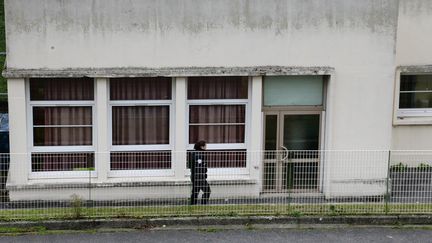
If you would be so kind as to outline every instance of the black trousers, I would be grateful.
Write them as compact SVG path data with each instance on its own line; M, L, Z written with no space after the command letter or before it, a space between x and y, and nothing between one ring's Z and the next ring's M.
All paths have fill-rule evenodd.
M204 180L196 180L192 181L192 186L191 201L191 205L196 205L197 203L197 199L200 191L204 191L203 192L202 198L200 203L204 205L208 203L211 191L210 187L207 181L208 180L202 179Z

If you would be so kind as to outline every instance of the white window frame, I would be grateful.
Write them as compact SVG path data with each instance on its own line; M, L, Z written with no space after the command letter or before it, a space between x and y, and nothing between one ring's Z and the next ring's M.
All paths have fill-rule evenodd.
M97 166L96 153L95 151L97 138L96 117L95 105L96 103L96 82L93 78L94 96L94 100L77 100L67 101L63 100L37 101L32 101L30 98L30 85L31 79L26 79L26 87L27 113L29 117L27 120L28 141L27 142L30 152L27 157L29 172L29 179L54 179L77 178L82 178L97 177ZM92 111L92 145L84 146L34 146L33 119L33 107L91 107ZM32 169L32 153L70 153L72 152L87 152L94 153L94 170L90 171L55 171L33 172Z
M396 77L394 97L394 106L393 125L427 125L432 124L432 108L399 108L400 99L400 95L401 75L432 75L432 73L422 73L414 72L410 73L402 72L399 69L396 73ZM409 92L412 93L414 92Z
M158 169L136 170L111 170L111 161L109 161L109 168L108 177L114 178L121 177L141 177L145 176L154 177L159 177L174 176L174 168L173 164L175 161L175 154L172 150L174 142L175 116L174 104L175 98L175 80L173 77L171 80L171 100L112 100L108 97L109 109L108 115L109 127L108 131L109 131L108 137L109 137L110 152L134 152L157 151L162 151L171 152L171 169ZM121 107L124 106L169 106L169 144L160 144L138 145L113 145L112 136L112 126L113 122L112 111L113 107ZM108 79L108 95L109 96L111 87L110 83L110 79Z
M188 99L188 94L186 94L186 105L187 103L186 112L186 138L187 150L193 150L194 144L189 144L189 135L190 119L189 115L190 111L190 106L197 105L245 105L245 132L244 143L217 143L219 144L211 143L207 143L207 150L225 150L223 149L232 150L243 150L247 151L248 145L248 141L250 130L249 131L250 124L251 110L250 104L251 100L252 78L248 77L248 99ZM208 174L212 176L231 175L248 175L250 171L249 170L249 158L246 159L246 166L243 168L208 168ZM187 176L190 176L190 171L188 168L185 172ZM187 81L187 85L189 85Z

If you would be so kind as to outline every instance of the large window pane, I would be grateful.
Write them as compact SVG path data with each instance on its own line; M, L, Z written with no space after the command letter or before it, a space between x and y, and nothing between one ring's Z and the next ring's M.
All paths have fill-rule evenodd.
M189 119L190 126L189 127L189 143L194 143L200 140L204 140L210 143L244 143L245 129L245 105L195 105L190 106Z
M169 144L169 106L123 106L121 107L113 107L112 112L112 141L113 145L138 145L161 144Z
M270 76L264 78L264 106L282 106L286 105L295 106L301 105L302 106L315 106L323 104L323 76Z
M34 78L30 80L30 100L35 101L39 101L46 100L44 101L65 100L94 100L94 80L91 78Z
M248 99L248 77L189 77L188 80L188 99Z
M92 107L33 107L33 136L34 146L69 146L92 145Z
M159 77L155 78L116 78L110 79L110 99L113 100L170 100L172 91L171 90L172 78L164 77Z

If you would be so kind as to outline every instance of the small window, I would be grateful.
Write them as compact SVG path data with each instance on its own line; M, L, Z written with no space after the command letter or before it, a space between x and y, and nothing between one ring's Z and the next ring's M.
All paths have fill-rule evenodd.
M432 75L401 75L400 84L398 114L399 117L412 116L414 117L419 116L432 116Z

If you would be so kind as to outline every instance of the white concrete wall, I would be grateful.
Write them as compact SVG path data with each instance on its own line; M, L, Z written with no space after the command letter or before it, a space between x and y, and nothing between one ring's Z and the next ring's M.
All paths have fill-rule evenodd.
M395 28L397 20L397 0L314 0L310 1L296 0L268 0L264 1L230 0L215 1L209 0L154 0L150 1L86 0L6 0L8 68L36 69L40 68L53 69L88 67L100 68L119 67L171 67L194 66L246 66L269 65L298 66L331 66L337 68L334 83L334 107L329 107L336 115L331 123L339 129L332 130L333 142L328 148L356 148L386 149L390 147L391 122L392 82L394 75L394 62Z
M428 0L401 0L400 5L398 23L396 61L397 66L428 65L432 65L432 1ZM432 123L429 125L406 125L396 126L393 128L392 149L399 150L432 150Z
M398 8L397 0L220 0L132 0L126 1L106 0L6 0L6 8L8 69L116 68L121 67L175 67L206 66L219 67L272 65L289 66L330 66L336 69L329 85L332 95L328 97L327 118L332 122L327 124L325 149L389 149L391 144L393 87L395 58L394 54ZM330 171L341 167L335 161L330 161L326 165ZM344 177L351 173L355 176L356 171L345 171ZM12 130L11 136L19 135ZM253 119L259 118L255 113Z
M398 22L397 43L397 53L396 58L398 66L425 65L432 65L432 1L428 0L401 0L400 2Z

